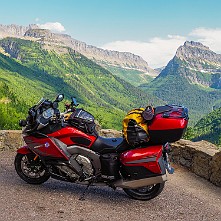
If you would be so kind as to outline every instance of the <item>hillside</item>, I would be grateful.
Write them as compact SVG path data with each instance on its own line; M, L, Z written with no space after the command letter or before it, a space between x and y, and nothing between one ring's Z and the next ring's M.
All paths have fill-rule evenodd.
M221 107L221 83L220 85L221 77L221 55L212 52L208 47L196 42L185 42L184 45L179 47L174 57L161 72L151 83L142 85L140 88L153 93L156 96L162 99L168 103L182 104L188 107L190 111L190 124L193 125L206 114L212 111L213 108Z
M113 74L124 80L137 87L138 86L139 86L142 84L148 83L153 80L155 76L151 76L150 74L146 73L143 72L138 70L132 69L128 69L120 67L108 65L106 65L105 68L106 69L110 71Z
M37 28L30 28L25 32L24 37L34 41L40 42L47 49L54 49L57 45L69 47L78 52L82 54L96 63L101 66L108 70L115 75L128 82L136 86L137 86L143 83L148 83L152 78L157 76L156 71L149 67L147 62L142 59L141 57L128 52L121 52L101 49L94 46L88 45L85 43L72 38L72 36L53 33L48 30L41 29Z
M193 130L192 139L193 141L206 140L215 144L220 145L221 145L221 108L220 108L213 111L198 121L196 125L194 126Z
M33 102L37 102L41 96L46 95L52 98L59 92L63 92L68 99L71 96L76 96L81 106L92 113L96 117L103 127L121 129L121 122L126 111L132 108L146 105L147 103L162 104L162 101L138 89L121 79L115 76L108 71L87 58L81 54L67 47L59 46L55 47L53 51L50 47L47 51L42 45L37 42L27 40L12 38L7 38L0 40L1 51L0 56L1 60L0 65L0 75L2 87L0 94L0 100L1 112L6 116L9 112L9 107L12 114L11 121L15 122L19 119L13 113L24 116L28 106L33 105ZM6 122L9 120L5 116L1 121L1 129L10 128L17 128L14 124L9 126Z
M148 83L152 76L157 77L158 73L147 65L149 64L139 56L128 52L122 52L107 50L90 45L87 44L81 41L77 40L66 34L62 34L54 33L49 30L39 28L38 25L34 24L28 26L10 25L0 25L0 38L11 37L15 37L29 40L36 41L42 44L46 49L50 49L52 50L58 46L69 47L85 56L99 65L105 68L110 71L114 70L112 73L127 81L134 84L135 86L139 85L143 83ZM136 80L134 83L134 78Z

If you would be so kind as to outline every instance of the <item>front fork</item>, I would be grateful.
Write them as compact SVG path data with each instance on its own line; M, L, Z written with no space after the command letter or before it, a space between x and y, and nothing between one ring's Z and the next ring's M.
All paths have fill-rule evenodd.
M170 162L168 154L171 150L171 146L168 142L164 145L163 146L163 153L162 151L163 159L165 167L169 174L173 174L174 173L174 169L170 164Z

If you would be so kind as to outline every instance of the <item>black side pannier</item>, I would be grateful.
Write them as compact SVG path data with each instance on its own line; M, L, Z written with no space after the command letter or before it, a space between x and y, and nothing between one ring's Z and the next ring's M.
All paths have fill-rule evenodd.
M95 126L96 126L95 124L93 115L92 115L88 112L83 109L76 109L71 115L68 121L71 125L86 133L87 133L91 134L96 133Z

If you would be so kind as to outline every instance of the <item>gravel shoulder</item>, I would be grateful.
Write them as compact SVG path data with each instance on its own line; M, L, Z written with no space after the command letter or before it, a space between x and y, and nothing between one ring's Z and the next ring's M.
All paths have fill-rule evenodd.
M134 220L195 220L221 221L221 188L217 187L183 168L175 166L175 175L169 175L169 179L166 183L164 191L156 198L150 201L139 201L129 198L121 189L113 190L107 187L90 187L87 195L85 201L80 201L79 197L84 190L85 186L78 185L50 179L46 183L37 186L27 184L19 178L14 169L14 157L16 153L11 151L2 151L0 155L0 220L9 221L18 221L27 220L38 221L45 220L49 221L92 220Z

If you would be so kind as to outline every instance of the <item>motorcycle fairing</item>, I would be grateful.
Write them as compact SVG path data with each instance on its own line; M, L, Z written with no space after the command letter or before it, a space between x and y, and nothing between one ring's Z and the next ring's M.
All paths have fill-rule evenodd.
M31 153L31 152L28 147L29 146L24 146L20 147L17 151L17 153L23 154L23 155Z
M30 150L38 155L45 157L62 158L69 160L69 156L70 157L66 151L65 150L66 145L65 144L61 145L62 142L52 137L53 138L47 137L43 138L39 138L32 136L25 136L24 139Z

